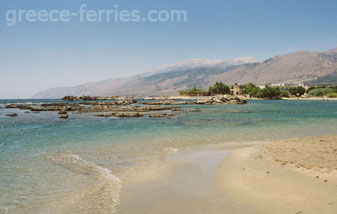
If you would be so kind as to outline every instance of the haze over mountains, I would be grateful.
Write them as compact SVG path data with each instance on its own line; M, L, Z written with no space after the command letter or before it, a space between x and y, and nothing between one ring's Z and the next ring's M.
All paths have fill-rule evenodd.
M337 48L335 49L323 52L299 51L279 56L275 56L262 62L252 57L248 57L228 60L190 59L186 61L174 63L160 68L153 69L149 72L144 74L125 78L112 79L70 87L53 88L36 93L33 98L59 98L67 95L82 96L80 95L102 96L125 95L177 95L179 90L191 88L195 86L206 89L217 81L221 81L229 85L236 83L242 84L252 82L258 85L278 83L310 84L337 83Z

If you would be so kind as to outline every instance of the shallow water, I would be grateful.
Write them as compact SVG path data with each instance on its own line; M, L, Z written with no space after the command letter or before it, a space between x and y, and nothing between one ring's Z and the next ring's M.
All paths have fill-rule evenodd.
M70 114L70 120L58 120L56 112L46 112L26 114L22 111L13 109L4 109L4 104L11 102L46 102L46 100L1 100L0 106L0 213L114 213L170 213L163 208L174 210L174 213L202 213L203 208L214 207L213 214L225 207L229 210L243 210L225 199L212 183L212 170L225 156L226 152L219 148L253 142L294 137L328 135L337 133L337 101L251 101L246 105L183 106L184 109L200 107L202 112L177 112L175 118L97 118L89 114ZM16 111L20 116L11 118L4 115Z

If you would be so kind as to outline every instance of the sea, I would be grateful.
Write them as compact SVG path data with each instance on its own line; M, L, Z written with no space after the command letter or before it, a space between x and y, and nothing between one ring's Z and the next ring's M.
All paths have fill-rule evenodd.
M161 213L225 213L249 213L248 209L229 200L223 192L216 186L215 177L216 168L223 161L233 148L262 143L273 140L312 136L335 135L337 131L337 101L305 100L250 100L244 105L184 105L181 112L174 112L174 116L162 118L150 118L146 116L137 118L99 118L89 113L69 113L69 119L59 119L57 112L26 113L22 110L4 108L9 103L30 103L63 102L59 100L0 100L0 213L10 214L15 213L118 213L122 214ZM18 117L7 117L8 113L17 113ZM200 108L201 112L189 112L195 108Z

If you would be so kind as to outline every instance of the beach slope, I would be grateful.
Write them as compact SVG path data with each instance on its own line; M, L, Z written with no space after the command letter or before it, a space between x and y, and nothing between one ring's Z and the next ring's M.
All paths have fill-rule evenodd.
M253 147L235 150L220 166L217 173L217 182L220 186L232 200L252 209L254 213L314 213L337 214L337 136L329 136L327 137L319 137L301 138L271 142L261 145Z

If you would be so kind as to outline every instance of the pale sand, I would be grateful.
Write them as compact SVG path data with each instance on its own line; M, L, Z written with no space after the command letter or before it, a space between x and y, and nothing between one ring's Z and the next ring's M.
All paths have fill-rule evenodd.
M243 206L248 207L255 213L295 213L299 214L302 213L337 214L337 136L329 137L314 137L272 142L263 145L235 150L222 164L219 168L217 174L217 182L225 191L228 197Z

